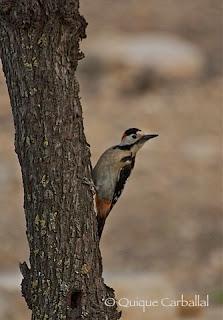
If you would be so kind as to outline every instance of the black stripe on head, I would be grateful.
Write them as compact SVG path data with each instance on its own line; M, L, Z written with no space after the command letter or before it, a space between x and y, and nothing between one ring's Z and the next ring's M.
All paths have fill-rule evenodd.
M126 145L117 145L112 148L114 149L127 150L131 150L132 146L136 143L132 144Z
M128 129L124 132L125 137L126 136L128 136L132 134L136 134L137 132L142 131L140 129L136 128L130 128Z

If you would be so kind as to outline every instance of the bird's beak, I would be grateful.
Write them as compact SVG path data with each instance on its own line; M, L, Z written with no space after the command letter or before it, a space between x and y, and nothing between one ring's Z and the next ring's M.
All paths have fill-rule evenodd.
M158 134L144 134L140 140L143 142L145 142L149 140L158 136Z

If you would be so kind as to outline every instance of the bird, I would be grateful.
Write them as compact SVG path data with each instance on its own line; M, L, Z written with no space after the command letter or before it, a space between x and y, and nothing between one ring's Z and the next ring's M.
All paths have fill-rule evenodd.
M99 158L92 172L92 177L95 188L95 200L97 215L98 236L100 240L107 217L118 200L135 165L135 159L137 153L147 141L158 136L158 134L152 134L146 133L137 128L128 128L123 134L120 143L105 150Z

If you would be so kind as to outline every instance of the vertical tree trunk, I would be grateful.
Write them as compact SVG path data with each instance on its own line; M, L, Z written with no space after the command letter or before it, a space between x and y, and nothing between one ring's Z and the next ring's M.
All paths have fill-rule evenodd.
M30 269L25 263L20 266L24 277L22 288L23 294L32 313L32 319L90 319L119 319L120 316L115 307L106 307L103 300L108 296L113 297L113 291L103 283L101 261L96 232L96 220L94 215L92 189L88 183L91 181L90 154L83 130L82 112L79 97L79 88L75 75L78 60L82 57L79 47L79 40L85 37L86 22L79 12L79 0L73 0L0 0L0 16L1 56L11 102L15 127L15 147L21 167L24 190L24 205L27 227L27 234L30 250Z

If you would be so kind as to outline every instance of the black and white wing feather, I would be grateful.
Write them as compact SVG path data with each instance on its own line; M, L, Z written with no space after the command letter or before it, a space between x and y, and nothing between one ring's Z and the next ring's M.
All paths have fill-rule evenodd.
M117 182L114 193L112 201L111 208L115 205L120 196L121 195L127 180L129 177L135 164L135 157L132 157L132 159L131 163L123 167L120 172L118 181Z

